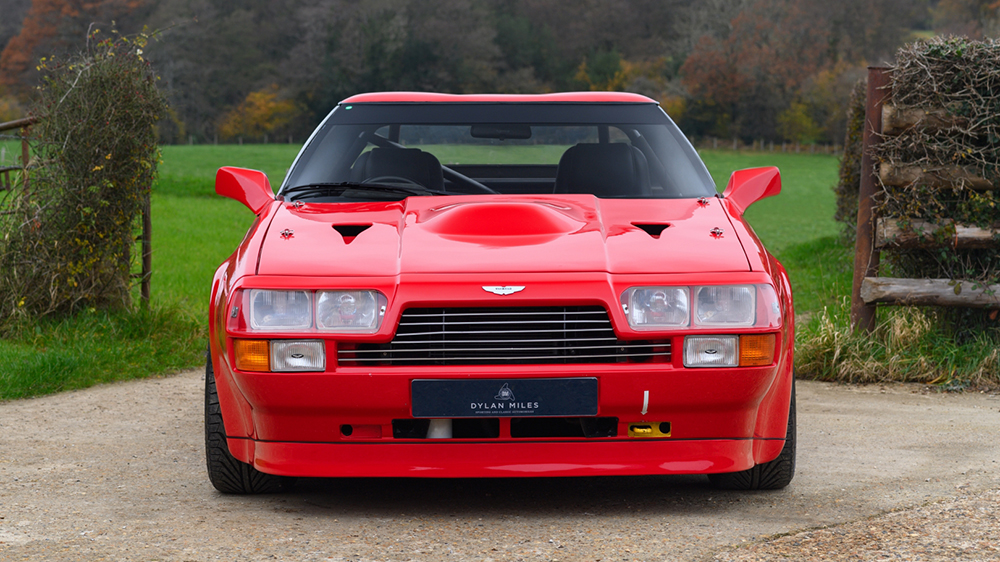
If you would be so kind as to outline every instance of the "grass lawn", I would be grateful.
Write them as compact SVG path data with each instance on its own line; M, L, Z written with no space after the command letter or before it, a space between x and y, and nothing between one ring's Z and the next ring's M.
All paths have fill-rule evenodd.
M207 304L210 281L215 269L234 249L253 220L252 214L237 202L214 196L214 172L224 164L259 169L267 173L276 189L297 152L298 146L282 145L225 146L164 146L160 177L154 192L154 296L180 303L187 309L201 313ZM829 278L831 273L845 273L835 263L843 252L835 240L840 227L832 219L835 202L831 187L836 178L837 157L823 155L764 153L735 153L728 151L706 151L701 154L721 191L733 170L758 166L775 165L782 170L783 191L780 195L757 203L747 211L747 218L768 248L775 253L790 272L797 293L797 309L815 311L834 301L833 293L838 285ZM550 161L550 157L524 154L525 161ZM844 278L849 282L849 269Z
M231 165L265 170L276 189L299 149L298 145L164 146L158 180L153 191L153 267L152 288L153 310L145 318L127 314L84 313L70 319L44 321L0 343L0 399L48 393L111 380L147 376L202 365L206 336L205 320L211 280L215 269L236 247L255 217L243 205L214 195L214 176L218 166ZM746 214L758 234L789 270L796 293L797 311L819 311L850 287L849 252L836 244L837 225L833 222L834 198L830 188L836 178L837 159L830 156L706 151L701 154L721 190L734 169L776 164L782 171L783 194L756 204ZM525 154L526 162L541 156Z
M853 262L853 251L837 242L841 226L833 220L836 202L831 187L836 183L839 159L828 155L704 150L700 153L721 192L727 184L733 170L764 166L777 166L781 172L782 191L778 196L758 201L746 211L746 218L765 245L787 269L791 280L797 314L820 312L826 306L836 306L851 290Z
M153 194L153 275L151 283L153 299L174 303L203 318L206 313L211 281L216 269L236 248L254 219L253 214L240 203L217 196L214 191L214 177L219 167L228 165L258 169L265 172L276 190L299 149L299 145L274 144L270 145L236 145L162 146L163 160Z

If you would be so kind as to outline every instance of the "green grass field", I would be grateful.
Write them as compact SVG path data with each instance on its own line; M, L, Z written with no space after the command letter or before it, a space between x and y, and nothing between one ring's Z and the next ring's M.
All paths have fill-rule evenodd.
M230 165L264 170L277 188L300 147L291 145L193 146L163 146L159 177L153 189L153 243L152 312L145 314L84 312L72 318L45 320L26 328L0 343L0 399L28 396L87 386L94 383L153 375L202 364L207 333L205 324L211 279L216 268L236 248L254 217L243 205L214 195L214 175L219 166ZM833 222L834 198L830 188L836 178L837 159L829 156L706 151L701 154L721 190L734 169L776 164L782 171L783 194L756 204L746 213L756 232L789 270L795 292L798 312L815 312L836 301L850 282L849 252L836 244L837 225ZM552 157L525 153L525 162ZM466 155L456 154L450 157L459 162Z
M837 181L838 157L828 155L721 151L705 150L701 155L721 192L727 184L733 170L764 166L777 166L781 172L782 191L778 196L758 201L746 211L746 218L765 245L787 269L791 280L797 314L820 312L824 307L840 305L843 295L850 295L854 252L838 243L840 225L833 220L836 202L832 187Z
M241 146L164 146L159 179L154 190L154 267L153 288L156 298L177 302L192 311L201 311L206 306L210 281L215 269L234 249L253 220L252 214L238 203L214 195L214 175L219 166L230 165L259 169L267 173L276 189L297 152L297 145L245 145ZM783 191L779 196L761 201L747 211L747 217L763 242L793 273L793 283L803 282L798 304L799 309L815 310L832 301L832 297L820 298L816 283L825 283L830 271L822 266L840 247L834 242L839 229L832 218L835 201L831 187L836 178L837 159L831 156L706 151L702 155L721 192L733 170L774 164L782 170ZM524 162L548 161L550 155L533 155L525 151ZM807 272L817 267L822 268L815 277ZM803 243L809 244L804 252L796 249ZM468 156L455 154L455 160L464 160ZM805 269L799 266L799 260L805 260Z
M214 177L219 167L228 165L258 169L266 172L276 190L299 149L299 145L281 145L162 146L163 161L159 169L159 177L153 191L153 275L151 283L153 298L165 303L176 303L193 314L206 315L211 280L215 270L236 248L254 219L253 214L239 203L217 196L214 191Z

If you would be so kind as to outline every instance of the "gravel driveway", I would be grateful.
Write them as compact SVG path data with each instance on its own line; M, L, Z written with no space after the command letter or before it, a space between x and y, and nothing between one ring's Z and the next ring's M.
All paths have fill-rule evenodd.
M203 373L192 371L171 377L104 386L42 398L0 404L0 560L616 560L769 560L779 558L826 560L969 560L1000 559L1000 397L986 394L938 394L917 386L853 387L799 381L799 466L793 485L779 492L737 493L712 490L704 477L647 477L456 480L358 479L306 480L290 495L227 497L213 491L204 472L202 420Z

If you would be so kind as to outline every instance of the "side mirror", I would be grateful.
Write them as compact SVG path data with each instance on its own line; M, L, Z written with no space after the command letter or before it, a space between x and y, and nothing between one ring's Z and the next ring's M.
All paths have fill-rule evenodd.
M762 167L734 171L722 196L736 207L741 216L749 206L761 199L779 194L781 190L781 184L780 173L777 167Z
M219 169L216 176L215 189L217 194L237 201L245 205L256 215L274 201L274 196L267 175L260 171L228 166Z

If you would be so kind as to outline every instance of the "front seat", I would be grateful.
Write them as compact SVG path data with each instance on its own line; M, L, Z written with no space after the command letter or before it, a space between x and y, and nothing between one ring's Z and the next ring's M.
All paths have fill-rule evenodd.
M599 197L637 197L646 196L651 193L648 165L645 157L640 150L625 143L605 143L601 144L578 144L570 148L562 155L558 167L555 184L555 193L589 193Z
M418 149L388 148L375 148L370 151L362 154L356 161L351 170L351 179L357 183L382 177L399 177L411 180L430 190L444 191L444 184L442 167L438 159L433 155Z

